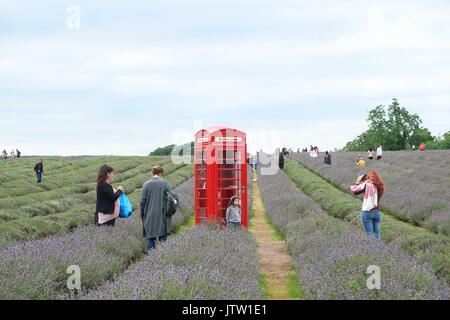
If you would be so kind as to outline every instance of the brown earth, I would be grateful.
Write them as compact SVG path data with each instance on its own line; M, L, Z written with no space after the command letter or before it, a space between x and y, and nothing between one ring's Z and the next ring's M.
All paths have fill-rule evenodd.
M294 273L291 267L292 263L291 257L288 252L287 247L284 241L278 240L274 233L273 227L266 221L265 210L261 197L258 183L253 181L253 208L254 214L253 221L253 225L250 231L255 234L257 245L257 253L260 265L260 271L266 280L267 290L266 294L268 299L275 300L289 300L289 288L288 290L289 277ZM257 178L256 173L252 173L255 181Z

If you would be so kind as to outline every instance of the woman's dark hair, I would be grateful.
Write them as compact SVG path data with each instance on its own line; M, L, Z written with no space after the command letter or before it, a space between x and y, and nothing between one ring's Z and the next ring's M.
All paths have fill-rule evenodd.
M235 200L239 199L238 198L237 196L233 196L233 198L232 196L229 202L228 207L232 206L233 205L234 205Z
M114 170L111 166L104 164L106 165L101 166L98 172L97 177L97 184L100 184L106 182L109 173L115 172L114 171Z

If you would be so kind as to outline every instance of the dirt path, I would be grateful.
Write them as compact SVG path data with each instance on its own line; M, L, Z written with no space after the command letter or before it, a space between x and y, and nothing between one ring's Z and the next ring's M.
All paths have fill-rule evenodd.
M264 206L261 197L258 183L253 181L253 211L254 209L253 225L250 231L255 234L258 247L257 252L259 260L261 272L265 279L267 289L266 294L268 299L275 300L289 300L289 279L294 273L291 267L292 264L291 257L288 253L287 247L284 241L276 239L273 228L266 220ZM256 173L253 173L254 180L257 178Z

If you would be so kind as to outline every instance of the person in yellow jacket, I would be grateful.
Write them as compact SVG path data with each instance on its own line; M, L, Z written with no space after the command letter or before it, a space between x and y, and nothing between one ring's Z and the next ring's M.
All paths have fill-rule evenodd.
M363 168L365 167L366 163L362 156L363 155L359 155L358 160L356 162L357 165Z

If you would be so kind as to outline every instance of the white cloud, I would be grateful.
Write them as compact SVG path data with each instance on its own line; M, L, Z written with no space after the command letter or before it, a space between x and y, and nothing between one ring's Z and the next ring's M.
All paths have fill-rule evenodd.
M227 122L241 126L261 122L261 128L283 129L282 137L286 144L297 145L319 144L329 149L342 145L364 130L366 108L380 104L388 104L393 96L419 114L433 132L444 130L449 115L450 79L449 6L447 2L409 1L407 6L404 1L303 1L285 0L276 3L264 0L257 2L197 1L189 2L153 3L155 12L165 13L148 19L143 16L128 16L122 11L126 4L108 6L109 13L122 17L120 27L97 16L89 2L82 2L83 28L77 34L59 31L35 34L32 28L21 25L18 31L3 37L0 53L0 124L10 132L2 137L1 143L26 142L31 151L39 140L41 149L78 153L95 152L148 152L150 147L170 142L170 138L153 132L171 133L179 124L170 127L154 126L144 140L138 135L155 110L166 111L160 117L181 117L189 124L200 118L211 124ZM125 110L132 115L115 126L127 134L128 139L117 138L116 145L103 145L97 149L90 143L97 114L105 115L107 122L114 123L117 111ZM292 126L295 122L299 128L287 130L272 120L277 110L286 111L285 125ZM11 21L21 11L7 0L7 10L1 13ZM14 114L13 110L45 110L36 122L36 114ZM74 146L54 138L55 134L78 138ZM67 120L56 117L68 112ZM19 135L16 126L26 127ZM102 124L108 134L112 134L109 127ZM90 25L97 18L103 23ZM173 31L164 39L165 30ZM114 28L108 33L108 22ZM165 28L152 31L155 26ZM330 114L320 115L325 109ZM309 119L318 119L312 125ZM41 140L55 141L47 144Z

